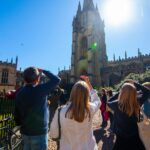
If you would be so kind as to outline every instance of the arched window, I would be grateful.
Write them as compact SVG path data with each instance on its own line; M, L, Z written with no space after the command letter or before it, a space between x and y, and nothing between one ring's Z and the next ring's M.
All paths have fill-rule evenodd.
M81 41L81 57L85 58L86 57L86 53L88 49L88 44L87 37L83 37Z
M9 73L8 69L4 69L2 70L2 74L1 83L4 84L8 84L8 77Z

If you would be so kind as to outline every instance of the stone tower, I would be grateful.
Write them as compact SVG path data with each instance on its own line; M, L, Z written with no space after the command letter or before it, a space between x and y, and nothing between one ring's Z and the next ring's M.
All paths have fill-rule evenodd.
M83 7L82 9L81 6L80 1L79 3L77 13L73 20L73 24L72 45L71 66L71 82L76 82L74 81L78 80L80 75L88 75L90 78L94 86L100 86L101 84L101 75L100 77L101 72L101 68L105 67L107 64L106 46L105 42L104 21L102 20L98 10L97 6L95 7L93 3L93 0L84 0Z

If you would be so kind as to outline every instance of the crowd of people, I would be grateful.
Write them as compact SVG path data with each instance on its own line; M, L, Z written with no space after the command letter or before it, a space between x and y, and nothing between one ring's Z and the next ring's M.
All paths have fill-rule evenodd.
M14 90L16 89L6 91L4 88L1 92L0 90L0 98L6 98L11 99L15 99L17 90Z
M150 83L146 83L142 85L130 79L125 81L125 82L117 93L114 95L112 90L107 90L103 88L100 92L93 88L88 76L81 75L78 81L73 86L70 95L65 96L65 91L59 87L61 79L57 76L48 71L34 67L30 67L24 70L24 77L25 85L17 91L15 102L16 102L15 109L15 118L16 124L22 126L20 128L23 138L24 146L24 150L48 150L48 133L50 133L50 137L58 140L58 149L63 150L99 150L93 133L92 123L94 115L97 111L101 111L102 122L101 127L104 128L108 125L108 119L110 123L109 132L113 132L116 136L116 140L114 144L113 150L145 150L145 146L140 138L137 124L139 120L140 112L142 108L145 113L144 118L149 122L150 114ZM40 84L40 76L42 72L49 80L45 83Z

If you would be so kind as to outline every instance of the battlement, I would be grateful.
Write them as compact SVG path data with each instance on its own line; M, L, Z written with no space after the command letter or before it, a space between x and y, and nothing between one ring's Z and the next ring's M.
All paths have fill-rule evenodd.
M115 60L112 60L108 61L108 64L112 64L123 63L133 61L138 61L149 58L150 60L150 54L146 54L144 55L136 56L125 58L127 59L124 58L118 59L114 61Z
M18 61L18 57L17 55L15 60L14 62L12 57L10 61L8 61L8 59L5 61L0 60L0 66L5 66L16 67L17 68Z
M13 65L14 67L18 64L12 62L2 61L0 61L0 65L4 65L7 66L5 65L10 66L12 67Z

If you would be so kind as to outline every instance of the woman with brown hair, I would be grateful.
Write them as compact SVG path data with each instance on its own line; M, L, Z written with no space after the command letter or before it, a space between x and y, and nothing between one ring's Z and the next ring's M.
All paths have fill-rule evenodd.
M100 101L96 91L93 89L88 77L84 76L81 77L85 80L83 81L78 81L73 87L71 92L70 99L67 105L63 106L60 112L61 135L60 144L60 150L97 150L97 145L95 139L93 135L92 124L93 115L97 112L100 106ZM58 136L58 110L57 110L54 116L54 118L52 122L50 130L50 134L52 138L57 138Z
M146 99L150 94L150 92L148 89L141 85L136 83L131 80L128 80L128 83L124 83L119 93L114 96L109 100L112 102L108 102L109 107L114 110L114 128L113 130L116 135L116 141L113 150L145 150L145 148L139 136L138 130L138 126L137 124L139 116L140 108ZM142 95L137 95L137 89L142 91Z

